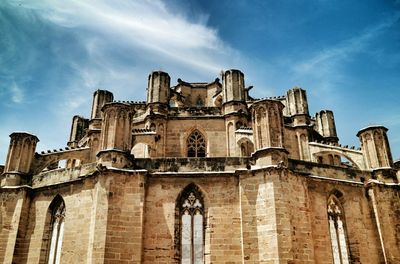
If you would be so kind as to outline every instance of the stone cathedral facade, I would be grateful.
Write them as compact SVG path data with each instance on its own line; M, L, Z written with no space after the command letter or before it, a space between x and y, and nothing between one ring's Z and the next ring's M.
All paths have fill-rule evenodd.
M0 262L5 263L235 263L372 263L400 263L400 206L399 163L393 162L385 126L369 126L357 132L361 148L342 146L337 135L332 111L322 110L310 117L305 89L295 87L282 96L258 99L250 97L242 71L229 69L222 74L222 78L208 83L190 83L178 79L176 86L170 86L170 76L164 72L153 72L148 76L147 102L115 101L111 92L101 89L94 93L90 119L74 115L68 145L60 149L36 152L37 136L24 132L12 132L7 159L1 168L0 209Z

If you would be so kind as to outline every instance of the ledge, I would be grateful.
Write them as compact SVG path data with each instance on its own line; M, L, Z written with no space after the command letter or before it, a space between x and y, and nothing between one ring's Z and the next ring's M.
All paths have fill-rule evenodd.
M250 157L206 157L204 158L138 158L134 160L135 169L145 169L152 173L156 172L213 172L234 171L241 168L245 168L250 162Z

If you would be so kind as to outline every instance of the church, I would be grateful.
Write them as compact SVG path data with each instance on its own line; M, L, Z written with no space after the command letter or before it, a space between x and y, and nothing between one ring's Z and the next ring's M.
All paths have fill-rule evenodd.
M222 78L209 82L190 83L179 79L173 87L168 72L156 71L148 75L147 101L116 101L111 91L99 90L94 92L90 117L73 116L69 140L62 148L37 152L38 136L25 132L11 133L8 153L4 166L0 166L0 263L178 263L187 264L214 263L320 263L333 264L360 263L400 263L400 162L393 162L385 126L374 125L354 131L360 142L360 148L340 145L336 131L333 111L322 110L311 116L309 112L306 91L296 86L278 97L254 98L249 93L252 87L246 87L244 75L240 70L233 69L222 72Z

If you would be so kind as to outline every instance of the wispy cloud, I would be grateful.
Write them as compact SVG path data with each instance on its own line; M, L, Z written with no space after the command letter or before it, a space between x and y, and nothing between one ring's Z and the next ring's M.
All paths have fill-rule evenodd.
M189 81L210 80L218 76L220 70L232 65L241 55L221 39L217 30L207 25L207 15L199 12L195 16L178 7L171 9L164 1L158 0L133 1L119 0L112 1L100 0L79 1L25 0L16 1L6 0L0 2L0 12L7 14L0 19L0 36L0 47L8 48L6 54L0 54L0 98L11 98L14 104L34 109L26 115L32 115L32 120L47 111L47 122L52 124L52 133L38 126L32 127L25 123L26 130L34 131L47 142L65 142L71 118L74 114L89 115L92 92L99 88L111 90L119 99L145 99L147 76L151 70L164 70L174 78L181 77ZM20 104L29 98L30 106ZM10 132L16 128L8 123ZM5 156L4 150L0 155Z
M11 95L11 99L14 103L18 103L18 104L23 102L24 98L24 93L22 89L14 82L13 82L10 88Z
M61 94L67 97L83 91L92 91L99 88L110 89L118 95L126 97L137 95L139 91L144 95L147 75L151 70L163 70L168 72L174 77L212 79L217 76L221 69L231 67L240 56L239 52L232 48L220 38L217 30L207 26L207 15L201 13L196 17L185 14L185 10L169 9L162 0L142 1L132 1L118 0L110 2L105 0L87 1L72 0L67 2L63 1L37 0L32 1L22 0L16 4L18 8L22 8L31 12L47 24L58 27L57 32L67 32L73 36L61 43L57 39L51 42L55 64L59 67L64 66L64 72L56 72L65 75L65 67L72 71L63 83ZM68 45L72 46L74 51L70 53ZM183 76L173 76L177 72ZM78 50L81 54L77 57Z
M35 10L40 16L49 21L60 26L85 30L87 34L81 36L86 49L89 55L97 58L111 54L103 54L111 44L114 49L124 49L131 52L135 52L136 57L148 60L167 60L203 70L218 72L224 64L224 60L228 59L233 50L220 39L216 30L206 26L204 22L204 16L200 16L194 21L183 14L170 11L163 2L158 0L148 1L81 1L75 0L66 2L62 1L30 1L24 2L22 6ZM142 49L142 53L138 53L136 49ZM127 52L126 57L132 56Z
M333 68L342 62L351 59L353 55L367 50L370 43L374 39L387 29L391 27L394 23L398 21L400 17L400 13L399 12L384 21L367 29L359 34L338 44L334 45L316 53L311 58L294 65L294 70L298 75L307 74L322 74L326 77L326 73L332 73Z

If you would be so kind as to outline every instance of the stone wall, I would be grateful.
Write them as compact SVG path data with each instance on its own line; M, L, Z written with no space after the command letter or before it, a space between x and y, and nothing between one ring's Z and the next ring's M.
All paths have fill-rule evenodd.
M373 221L372 211L369 205L369 201L366 195L365 189L361 183L357 184L345 183L339 184L335 181L321 180L315 179L307 179L307 183L309 196L311 218L313 233L312 233L314 244L315 260L319 263L332 263L332 252L329 233L327 210L327 200L331 194L340 193L343 195L339 198L343 207L344 212L344 216L349 253L349 257L352 263L381 263L383 259L380 252L380 247L376 227Z
M16 189L9 189L1 188L0 191L0 222L1 226L0 241L0 262L5 263L12 263L14 255L14 250L16 246L18 240L17 236L19 229L21 219L26 219L26 213L24 212L26 209L26 203L24 203L27 198L27 192L26 188Z
M347 183L342 183L303 176L285 170L281 171L271 168L243 174L240 181L242 214L244 258L249 263L332 263L331 243L329 233L327 207L327 201L331 193L339 192L342 194L341 199L345 215L345 222L350 259L352 263L381 263L383 259L377 231L369 201L362 183L355 184ZM393 241L388 247L392 249L396 249L397 244ZM387 228L392 234L395 229ZM386 208L387 213L394 209ZM393 222L396 218L389 220Z
M241 238L240 209L238 193L238 179L232 175L224 177L220 176L215 176L203 177L199 175L196 177L150 177L147 182L146 195L145 214L144 254L143 263L178 263L180 259L179 252L179 237L180 233L177 229L176 222L177 221L176 208L177 199L181 191L187 186L192 183L198 186L204 197L205 221L205 259L206 263L241 263Z
M383 263L384 256L371 199L363 183L355 181L343 182L326 178L332 171L321 166L319 172L321 177L309 176L283 168L269 167L256 170L238 170L234 172L211 172L207 174L184 172L172 174L159 172L152 174L145 171L107 169L98 171L85 178L80 178L72 182L39 188L0 188L1 211L0 260L4 263L40 263L45 261L48 253L46 248L49 238L48 210L50 204L56 195L60 195L66 203L65 225L61 259L62 263L180 263L180 234L177 215L177 198L188 185L195 184L204 196L205 224L205 263L332 263L332 252L328 226L327 201L330 195L335 194L343 206L346 235L351 263ZM400 204L397 184L391 188L381 185L373 185L374 192L387 263L399 263L399 258Z
M106 233L105 254L104 263L141 263L141 259L143 232L144 210L145 188L144 175L130 171L113 171L105 173L106 181L109 186L107 203L108 207L106 211L99 209L99 213L105 213L107 218L106 223Z
M182 120L169 120L167 125L166 146L166 157L187 157L187 150L186 141L191 132L195 129L198 129L204 136L207 143L207 157L222 157L226 156L226 136L224 119L220 118L220 119L193 119L182 122Z
M399 186L395 186L394 184L392 188L377 184L371 187L374 192L376 202L377 216L380 224L379 229L381 233L381 242L385 248L385 253L388 263L400 263L400 197Z

